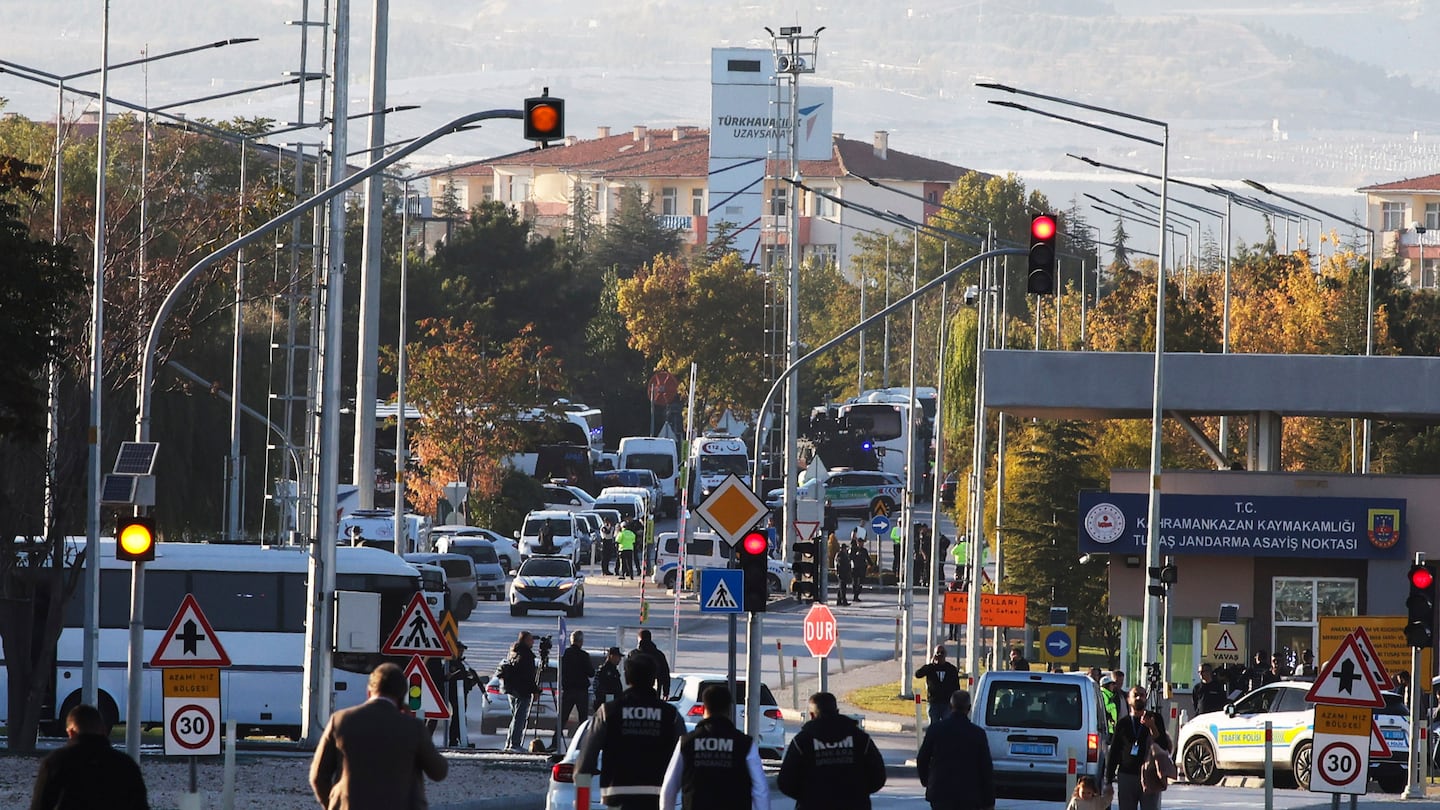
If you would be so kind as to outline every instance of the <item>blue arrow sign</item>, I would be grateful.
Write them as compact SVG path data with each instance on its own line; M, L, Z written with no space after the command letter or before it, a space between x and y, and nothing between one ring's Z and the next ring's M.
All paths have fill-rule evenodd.
M700 612L707 613L736 614L744 612L743 579L744 572L739 569L699 568L699 596Z
M891 526L889 518L883 515L878 515L873 517L870 523L870 527L873 533L883 536L890 530Z
M1046 637L1044 643L1047 651L1053 658L1062 658L1068 655L1073 645L1070 635L1065 629L1051 631Z

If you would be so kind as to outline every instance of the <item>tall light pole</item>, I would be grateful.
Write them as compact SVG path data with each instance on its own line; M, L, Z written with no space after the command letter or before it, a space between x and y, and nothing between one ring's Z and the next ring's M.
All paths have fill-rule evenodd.
M1367 236L1368 258L1367 291L1367 312L1365 356L1372 356L1374 352L1374 339L1376 246L1375 231L1364 224L1333 214L1288 195L1280 193L1261 183L1251 179L1244 179L1245 184L1265 194L1277 197L1298 206L1365 232ZM1362 444L1362 459L1361 472L1367 475L1370 471L1372 456L1372 419L1366 418L1363 423Z
M1031 112L1159 147L1161 151L1159 237L1156 289L1154 363L1151 423L1151 443L1147 522L1145 595L1142 619L1142 658L1148 674L1163 666L1160 661L1161 611L1159 589L1151 590L1151 573L1159 570L1161 559L1159 530L1160 514L1163 429L1163 400L1165 333L1166 236L1169 171L1169 123L1113 109L990 83L979 83L981 87L1034 98L1113 116L1159 128L1162 137L1158 140L1043 110L1038 110L1012 102L991 100L991 103ZM1161 668L1159 680L1162 686L1166 676Z
M375 490L375 417L377 380L382 247L383 176L376 174L366 183L364 195L365 205L359 307L359 323L352 479L358 490L358 508L373 509ZM383 157L386 116L389 0L374 0L370 87L372 115L369 120L369 162L373 163ZM396 534L395 553L402 554L404 534ZM396 513L404 512L402 506L397 503Z

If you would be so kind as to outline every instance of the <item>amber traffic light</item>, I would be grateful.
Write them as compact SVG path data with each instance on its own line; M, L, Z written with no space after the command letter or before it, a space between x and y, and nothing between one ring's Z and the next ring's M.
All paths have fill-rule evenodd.
M548 96L548 87L545 95L525 99L523 112L524 116L524 138L544 145L551 141L561 140L565 137L564 126L564 100Z
M152 561L155 557L155 524L152 519L144 517L124 517L118 521L116 531L116 559L123 561Z

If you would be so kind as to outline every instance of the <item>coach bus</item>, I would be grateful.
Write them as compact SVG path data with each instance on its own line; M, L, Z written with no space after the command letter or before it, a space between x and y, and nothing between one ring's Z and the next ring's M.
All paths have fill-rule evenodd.
M308 561L304 548L173 543L157 544L156 559L145 564L144 647L147 664L187 593L193 594L232 664L221 670L222 719L234 718L240 730L299 737L306 647ZM113 540L101 540L98 706L110 723L126 722L130 563L115 560ZM382 637L397 623L419 586L419 572L393 553L371 548L337 548L336 589L380 594ZM56 672L51 713L42 719L42 730L63 729L64 716L80 701L83 670L83 584L67 603L56 651ZM333 698L335 709L364 702L368 675L384 658L377 654L337 653L333 656ZM163 723L162 669L146 667L142 689L142 723ZM86 545L81 539L67 548L67 564ZM0 686L9 687L4 670L0 668Z

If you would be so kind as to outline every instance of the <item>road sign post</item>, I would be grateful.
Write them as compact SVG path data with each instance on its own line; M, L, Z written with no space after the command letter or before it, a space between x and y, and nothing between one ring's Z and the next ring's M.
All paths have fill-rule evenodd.
M1316 703L1309 789L1313 792L1328 792L1336 795L1333 801L1338 803L1338 794L1362 795L1366 793L1374 722L1371 709L1385 706L1380 683L1389 678L1370 647L1368 638L1360 642L1354 632L1344 638L1323 666L1306 696L1307 701Z

